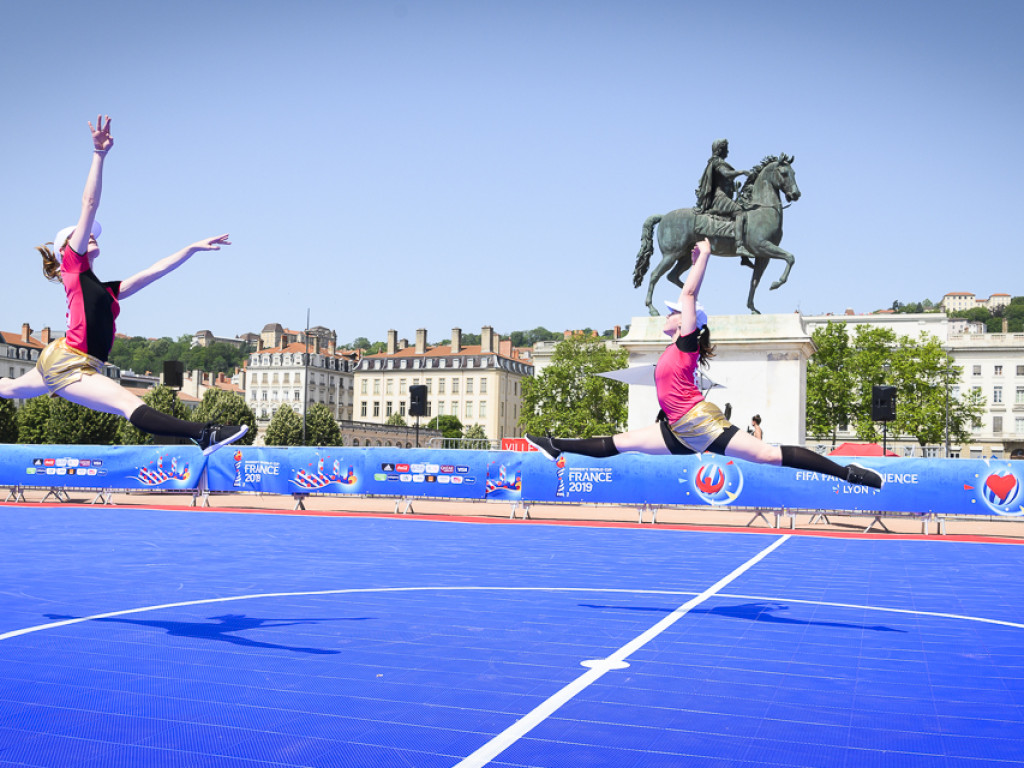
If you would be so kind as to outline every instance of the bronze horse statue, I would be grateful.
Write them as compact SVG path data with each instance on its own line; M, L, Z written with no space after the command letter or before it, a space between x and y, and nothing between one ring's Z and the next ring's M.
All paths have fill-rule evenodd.
M744 263L753 268L747 305L753 314L760 314L754 304L754 295L763 274L771 259L781 259L787 264L780 278L771 285L771 290L775 290L786 282L795 260L793 255L781 248L783 209L779 191L786 197L787 202L799 200L800 194L792 167L795 158L783 154L779 157L769 156L752 169L739 195L739 202L746 212L746 225L741 236L743 243L754 258L753 265L744 258ZM668 279L679 287L683 287L683 274L692 265L691 250L703 236L696 232L696 216L691 207L649 217L643 224L641 243L634 272L634 286L639 289L649 268L653 250L653 230L658 223L658 245L663 258L650 274L646 303L652 317L659 314L653 302L654 289L658 280L667 273ZM713 255L732 257L737 256L735 238L711 236Z

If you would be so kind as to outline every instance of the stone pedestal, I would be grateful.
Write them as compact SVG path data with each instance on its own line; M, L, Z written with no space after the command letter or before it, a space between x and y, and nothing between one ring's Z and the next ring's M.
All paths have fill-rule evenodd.
M724 411L731 404L731 421L745 431L754 413L761 415L765 441L777 444L803 445L805 441L806 407L806 362L814 350L810 337L804 330L801 315L795 313L775 315L730 315L709 317L709 325L716 354L703 374L716 384L706 394L706 398ZM655 363L669 341L663 333L664 317L634 317L629 332L619 343L629 352L629 367L649 366ZM629 430L650 424L656 417L659 409L651 370L650 377L638 376L644 383L631 383L629 391Z

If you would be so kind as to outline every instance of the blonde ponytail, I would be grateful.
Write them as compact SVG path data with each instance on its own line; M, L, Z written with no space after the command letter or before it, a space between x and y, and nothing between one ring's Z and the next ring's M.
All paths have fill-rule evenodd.
M45 245L36 247L36 249L42 257L42 267L44 276L49 280L53 282L62 283L61 268L61 264L49 246L54 244L48 243Z

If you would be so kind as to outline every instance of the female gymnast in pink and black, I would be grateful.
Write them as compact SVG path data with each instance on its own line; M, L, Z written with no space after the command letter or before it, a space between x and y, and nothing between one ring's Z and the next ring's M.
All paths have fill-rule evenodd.
M120 302L178 267L199 251L215 251L230 243L226 235L198 241L123 281L101 282L92 270L100 251L97 240L102 230L95 218L100 202L104 159L113 144L109 118L98 117L96 127L89 123L94 149L78 222L75 226L62 229L54 238L52 251L44 245L37 248L43 258L43 271L47 278L64 285L68 308L66 337L51 342L40 354L36 367L16 379L0 379L0 397L25 399L45 394L57 396L97 411L122 415L140 430L157 435L190 438L207 453L234 442L246 434L248 427L189 422L165 414L145 404L141 399L101 373L112 347Z
M705 366L714 354L705 312L697 306L697 298L710 256L710 243L706 238L694 248L692 266L677 303L666 302L670 310L663 331L673 340L660 357L655 370L656 391L663 414L654 425L608 437L571 439L526 435L526 439L552 461L565 452L597 457L610 457L622 452L632 451L658 455L709 452L759 463L807 470L836 477L850 483L881 488L882 476L874 470L854 464L844 466L805 448L794 446L776 446L762 442L729 422L715 405L705 400L696 382L697 366Z

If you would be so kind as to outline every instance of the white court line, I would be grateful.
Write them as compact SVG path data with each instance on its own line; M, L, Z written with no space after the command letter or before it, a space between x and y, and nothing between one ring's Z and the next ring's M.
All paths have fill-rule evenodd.
M673 612L602 661L588 663L589 670L563 688L505 730L454 766L454 768L481 768L546 719L575 696L612 669L621 669L626 658L649 642L680 619L693 608L711 597L763 559L789 539L791 535L784 535L749 560L693 598L677 608Z

